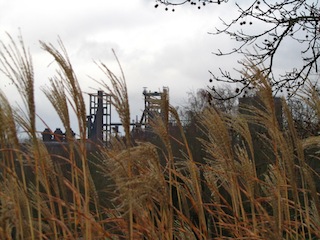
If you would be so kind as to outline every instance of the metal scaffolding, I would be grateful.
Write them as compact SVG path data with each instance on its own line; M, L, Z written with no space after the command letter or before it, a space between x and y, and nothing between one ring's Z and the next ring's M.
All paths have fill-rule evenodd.
M95 142L108 142L111 132L111 96L102 91L98 91L97 94L89 94L89 114L87 117L88 140L89 139Z
M169 114L164 112L163 111L163 104L168 104L169 98L169 90L167 87L163 87L163 91L161 92L153 92L149 91L145 88L143 92L144 98L144 109L143 114L139 123L147 128L150 126L150 120L155 117L160 115L161 117L165 117L164 115Z
M112 111L111 96L102 91L99 91L95 94L89 94L89 114L87 117L87 129L88 133L87 137L93 142L98 143L108 144L113 133L114 136L118 136L118 127L123 125L120 123L113 123L111 113ZM150 129L150 124L153 117L159 116L168 118L168 112L163 111L163 107L168 104L169 99L168 95L169 89L164 87L162 92L155 92L147 91L146 87L143 92L144 98L144 110L141 117L140 122L137 121L130 124L133 128L132 129L135 133L139 132L145 129Z

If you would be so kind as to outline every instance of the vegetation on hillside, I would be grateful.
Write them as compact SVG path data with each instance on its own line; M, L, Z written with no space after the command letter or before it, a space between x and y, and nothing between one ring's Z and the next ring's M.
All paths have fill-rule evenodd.
M51 55L60 68L50 82L50 86L44 90L66 129L71 129L68 108L68 104L77 116L80 133L76 141L71 135L67 144L61 144L63 150L60 154L50 152L39 138L35 127L36 111L34 96L34 76L31 57L20 38L18 44L12 39L9 45L1 43L0 57L1 69L14 83L25 103L25 110L17 109L10 104L4 92L0 93L0 239L202 239L320 239L320 223L319 180L319 170L311 166L319 166L319 144L320 136L312 135L301 137L298 133L290 110L283 100L283 118L286 124L281 127L277 120L270 82L259 69L252 65L248 69L248 74L257 76L251 80L258 90L260 102L260 107L248 106L243 114L227 114L211 106L204 107L197 121L199 137L198 143L190 144L191 137L182 125L176 110L164 102L158 102L166 116L153 119L153 131L161 142L161 147L150 142L135 141L130 137L129 104L124 76L118 78L103 64L99 65L111 83L103 89L112 95L115 106L119 112L126 135L124 139L112 139L112 147L97 146L94 152L87 152L86 125L86 112L81 90L65 49L60 41L58 50L52 45L41 42L42 48ZM310 83L302 97L318 119L320 115L320 99L316 90ZM17 125L29 135L29 141L22 145L18 140ZM171 136L168 115L176 120L179 136ZM201 144L203 157L199 160L193 151L194 144ZM260 155L266 160L263 172L259 172L256 164ZM262 132L252 133L251 124L259 126ZM254 135L262 145L259 149L254 148Z

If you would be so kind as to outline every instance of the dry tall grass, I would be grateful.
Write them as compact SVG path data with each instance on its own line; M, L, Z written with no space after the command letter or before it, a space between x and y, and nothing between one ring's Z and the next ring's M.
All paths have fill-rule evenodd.
M20 38L18 44L9 36L12 41L8 44L1 43L0 55L1 71L12 80L24 101L25 107L17 110L8 101L4 93L0 92L0 239L320 239L320 233L319 173L310 167L308 160L318 161L319 135L304 139L299 139L288 108L283 101L283 114L286 124L283 128L278 124L271 89L266 78L253 66L247 70L256 73L257 78L252 80L257 88L260 101L260 107L246 107L246 113L235 116L219 112L212 108L205 108L199 119L204 136L200 141L206 156L201 163L194 160L194 155L177 113L165 99L155 102L166 115L152 119L153 132L161 139L161 144L157 145L147 142L136 142L131 138L129 104L124 74L119 78L102 63L98 64L112 84L103 83L102 88L112 96L112 101L119 113L125 132L125 139L112 139L113 143L111 148L99 146L97 151L90 155L86 149L86 111L81 89L62 43L59 40L59 50L52 45L41 42L42 48L52 56L59 67L56 75L50 79L50 86L43 89L56 111L67 131L68 144L60 144L65 149L63 154L49 152L39 137L36 128L36 112L34 96L34 76L31 57ZM311 84L303 97L319 116L320 98ZM72 140L68 105L78 117L79 141ZM176 121L181 136L172 136L170 132L169 113ZM17 125L29 135L29 141L24 144L18 142ZM251 126L259 126L263 131L254 134ZM266 165L262 173L256 164L262 161ZM174 149L174 140L179 146L179 158ZM256 140L261 144L259 149L254 147Z

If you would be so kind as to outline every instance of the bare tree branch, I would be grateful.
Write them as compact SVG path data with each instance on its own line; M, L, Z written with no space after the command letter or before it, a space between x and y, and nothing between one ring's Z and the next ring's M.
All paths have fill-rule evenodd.
M320 56L320 7L318 1L296 0L285 0L277 2L262 0L253 0L246 8L242 3L235 4L239 13L228 23L221 18L222 28L216 28L214 32L208 33L214 35L226 35L237 44L231 50L225 51L218 49L213 52L216 56L223 56L235 54L241 54L243 59L249 60L261 69L270 81L274 94L289 90L288 97L292 96L315 72L318 75L318 64ZM220 74L214 74L210 71L212 85L214 80L218 82L241 84L241 89L234 95L237 96L245 91L245 89L251 86L247 79L241 77L231 76L229 72L220 69ZM277 70L276 62L283 57L281 50L288 48L288 43L298 43L300 47L290 49L296 56L300 56L300 63L287 67L287 69ZM202 0L198 1L192 1L156 0L157 3L174 6L189 3L197 5L209 3L213 3L213 1ZM214 3L227 3L227 1L217 1ZM294 59L288 59L289 64ZM242 61L239 61L241 67Z

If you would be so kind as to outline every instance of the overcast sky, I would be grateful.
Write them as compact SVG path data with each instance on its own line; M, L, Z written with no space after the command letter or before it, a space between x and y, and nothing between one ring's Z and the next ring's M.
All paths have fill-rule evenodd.
M210 5L200 10L193 6L187 6L177 7L174 12L169 7L169 11L165 11L163 6L154 9L155 0L93 0L89 1L79 0L57 0L53 2L44 0L0 0L0 39L6 39L5 31L15 37L19 34L19 29L33 57L36 85L37 112L47 123L51 128L62 127L57 117L39 89L47 84L56 67L52 63L52 58L40 48L39 40L57 45L58 35L62 39L78 77L82 90L86 92L94 93L99 87L91 78L99 79L106 79L93 61L101 61L111 68L117 75L119 72L111 50L114 49L120 61L126 76L130 100L132 118L140 117L143 109L143 98L142 91L145 86L151 91L158 91L165 87L169 87L170 99L172 106L181 106L186 104L187 93L208 86L210 76L208 71L217 72L219 67L232 69L235 62L216 57L210 53L220 48L227 49L233 42L207 34L220 25L219 17L230 19L233 15L233 4L223 5ZM1 76L1 89L8 93L8 98L12 101L16 100L11 93L13 87ZM85 100L89 101L88 95L84 95ZM45 126L39 123L39 130Z

